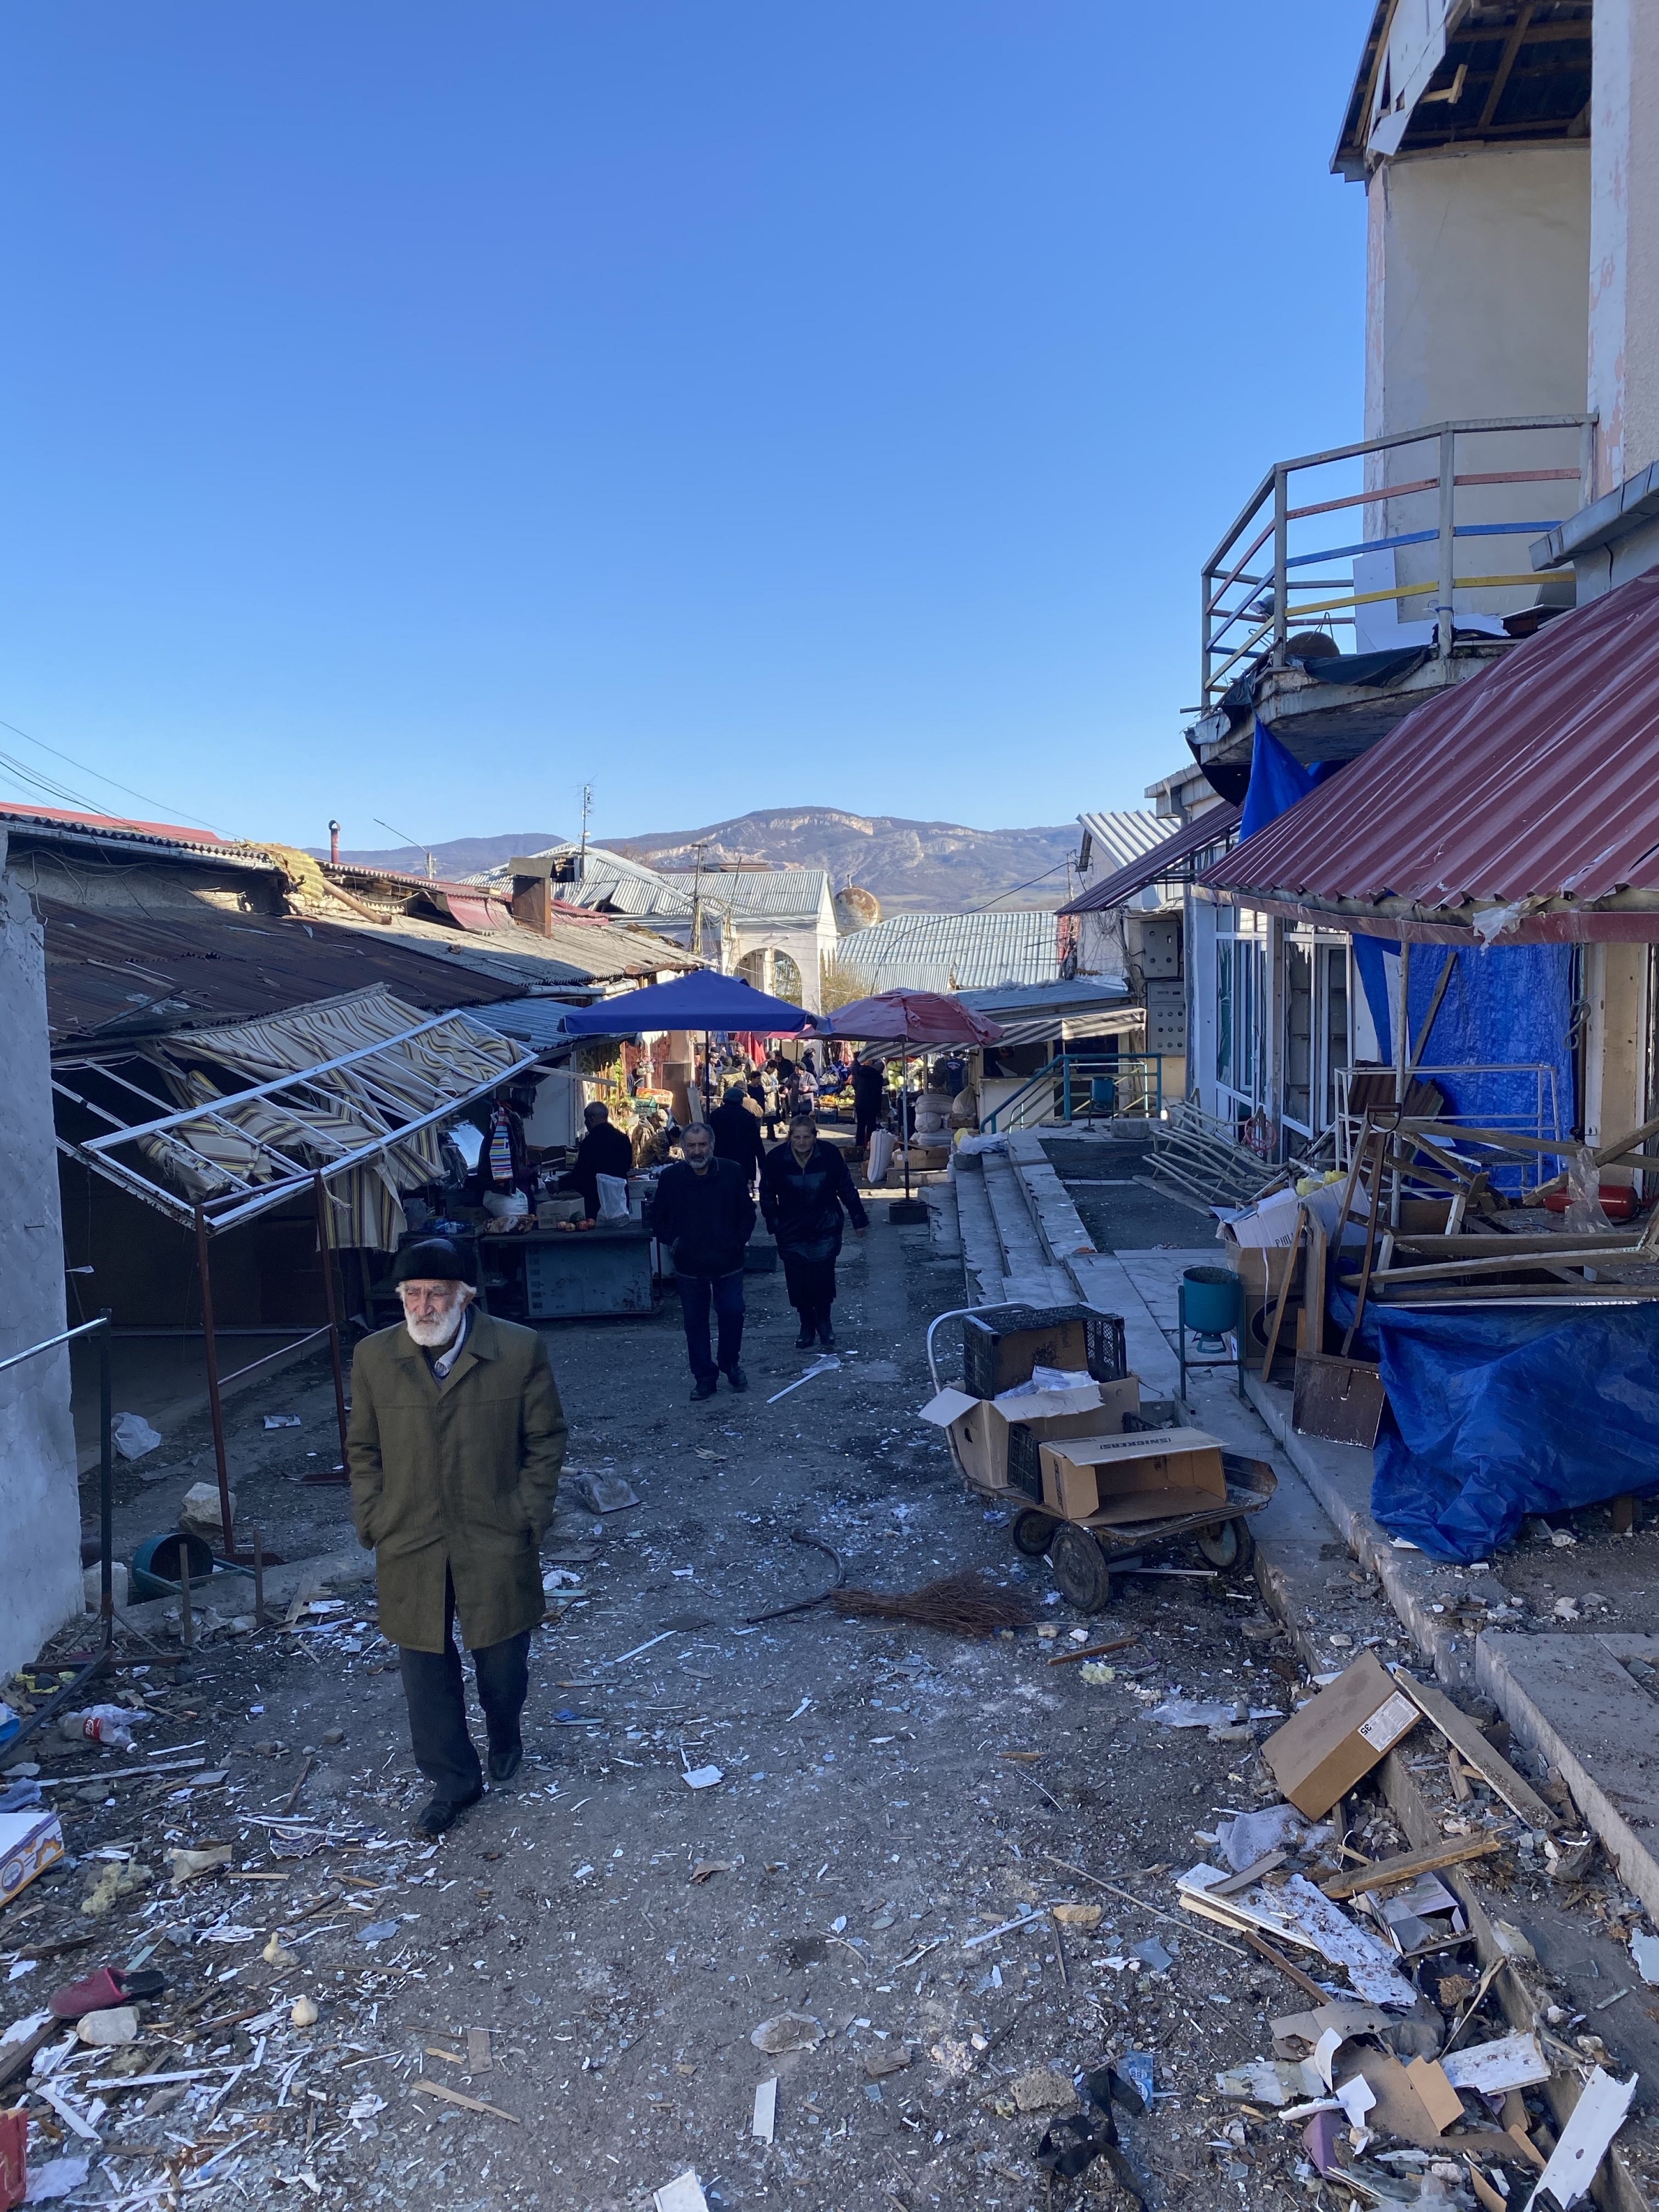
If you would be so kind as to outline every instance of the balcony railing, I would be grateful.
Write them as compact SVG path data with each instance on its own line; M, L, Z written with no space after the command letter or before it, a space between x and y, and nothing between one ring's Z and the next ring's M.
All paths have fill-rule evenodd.
M1571 512L1591 498L1594 415L1543 415L1439 423L1274 464L1204 567L1201 595L1200 711L1206 711L1254 659L1264 653L1283 666L1286 643L1297 629L1353 627L1358 609L1389 603L1433 618L1438 658L1449 659L1453 647L1455 594L1536 586L1540 573L1458 574L1458 541L1516 536L1531 540L1558 526L1561 505ZM1540 465L1460 471L1459 442L1498 436L1521 440ZM1357 589L1352 562L1417 548L1399 563L1391 587ZM1346 463L1350 482L1358 463L1366 480L1362 489L1291 502L1297 494L1327 488L1306 482L1310 471L1338 469ZM1434 448L1434 469L1400 481L1382 482L1388 455L1425 445ZM1320 545L1331 525L1307 526L1343 510L1358 510L1363 535L1358 543ZM1501 488L1559 483L1575 487L1571 497L1534 500L1535 514L1511 514L1516 496ZM1552 456L1564 461L1577 433L1577 465L1543 465ZM1349 574L1303 574L1346 565Z

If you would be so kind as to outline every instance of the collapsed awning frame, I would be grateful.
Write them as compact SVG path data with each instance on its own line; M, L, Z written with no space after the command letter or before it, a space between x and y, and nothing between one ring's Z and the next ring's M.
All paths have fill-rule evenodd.
M204 1104L173 1109L141 1123L125 1124L62 1080L62 1073L88 1066L154 1105L157 1102L111 1064L142 1056L131 1045L102 1052L80 1051L56 1064L53 1090L88 1114L114 1124L107 1133L78 1141L57 1134L58 1151L182 1226L202 1226L209 1235L224 1231L294 1198L321 1179L325 1183L384 1154L426 1127L448 1119L536 1064L537 1056L458 1010L450 1011L293 1075L271 1079ZM352 1066L364 1081L363 1064L458 1020L514 1053L512 1060L427 1111L388 1127L371 1142L316 1165L290 1157L278 1145L237 1124L234 1111L287 1093L313 1091L335 1109L343 1103L319 1079ZM189 1164L234 1187L218 1197L195 1202L113 1156L120 1146L164 1137ZM273 1158L284 1170L276 1181L258 1186L191 1145L180 1131L207 1121L219 1127L239 1145ZM403 1110L402 1104L382 1094L370 1099L352 1096L349 1107L366 1120ZM308 1146L325 1151L327 1133L296 1118L294 1126ZM267 1109L281 1116L281 1103Z

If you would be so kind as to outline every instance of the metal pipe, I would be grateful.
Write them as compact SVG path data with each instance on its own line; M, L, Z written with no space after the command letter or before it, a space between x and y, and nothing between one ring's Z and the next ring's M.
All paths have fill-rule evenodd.
M100 1587L100 1611L106 1649L112 1640L114 1613L112 1590L113 1512L112 1506L112 1387L111 1330L112 1310L105 1308L99 1317L103 1325L99 1341Z
M1454 640L1455 432L1448 428L1441 434L1438 493L1438 586L1437 600L1437 655L1443 664L1450 661Z
M1408 1085L1410 940L1401 941L1398 998L1395 1024L1395 1066L1397 1114L1403 1115ZM1390 1229L1399 1229L1401 1193L1401 1153L1396 1145L1390 1197ZM1383 1164L1383 1153L1378 1147L1378 1176Z
M209 1239L204 1212L199 1205L195 1208L198 1267L201 1288L204 1345L210 1416L220 1498L224 1553L227 1558L234 1558L233 1510L229 1485L227 1449L215 1330Z
M106 1314L98 1318L60 1333L21 1352L0 1359L0 1373L39 1354L94 1333L106 1330L108 1325Z
M193 1649L193 1618L191 1583L188 1542L187 1539L182 1539L179 1547L181 1641L186 1652Z
M333 1257L334 1245L330 1231L327 1195L320 1171L314 1178L314 1193L319 1248L324 1279L325 1306L342 1467L345 1467L348 1423Z
M1273 471L1273 665L1284 666L1284 649L1288 635L1288 473L1281 464Z

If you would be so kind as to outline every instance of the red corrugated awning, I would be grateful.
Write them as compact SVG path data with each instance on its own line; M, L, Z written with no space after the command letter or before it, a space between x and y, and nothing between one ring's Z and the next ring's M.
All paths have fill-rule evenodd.
M1501 932L1504 940L1651 938L1659 910L1659 567L1545 627L1482 675L1419 707L1363 756L1204 872L1201 886L1282 911L1337 915L1363 928L1370 913L1394 921L1433 916L1463 934L1480 905L1528 908Z
M462 927L473 932L487 932L513 927L513 917L506 903L480 892L474 893L434 886L433 896L450 917Z
M1123 905L1152 883L1174 878L1183 872L1186 862L1225 840L1237 828L1240 817L1238 807L1224 803L1198 816L1159 844L1119 869L1058 910L1062 916L1099 911Z

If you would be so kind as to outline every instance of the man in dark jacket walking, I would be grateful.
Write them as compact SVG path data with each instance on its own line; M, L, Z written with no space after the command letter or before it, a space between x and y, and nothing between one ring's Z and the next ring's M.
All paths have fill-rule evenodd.
M841 1152L821 1139L811 1115L797 1115L792 1120L788 1140L769 1152L762 1173L761 1198L766 1222L782 1258L787 1296L800 1316L797 1347L806 1350L816 1340L827 1348L835 1345L830 1311L836 1297L836 1261L842 1243L843 1210L861 1237L867 1229L867 1218Z
M471 1656L488 1735L489 1780L501 1788L519 1769L531 1633L544 1613L538 1543L555 1508L567 1425L540 1334L476 1310L472 1260L448 1240L432 1238L405 1246L394 1267L404 1320L362 1340L355 1353L347 1456L356 1533L376 1553L380 1632L398 1648L416 1763L434 1790L418 1824L428 1834L441 1834L483 1792L483 1771L466 1723L462 1662L452 1637L456 1620Z
M649 1216L653 1234L672 1251L681 1301L690 1364L694 1376L693 1400L714 1396L720 1372L737 1392L747 1389L747 1379L739 1362L744 1318L744 1254L757 1218L745 1169L715 1156L714 1135L706 1123L692 1123L681 1135L684 1160L663 1170ZM710 1305L718 1322L718 1352L710 1347Z
M746 1187L751 1189L766 1157L759 1117L746 1103L747 1091L744 1081L728 1083L724 1101L708 1117L708 1126L713 1133L715 1158L732 1161L744 1171Z

